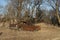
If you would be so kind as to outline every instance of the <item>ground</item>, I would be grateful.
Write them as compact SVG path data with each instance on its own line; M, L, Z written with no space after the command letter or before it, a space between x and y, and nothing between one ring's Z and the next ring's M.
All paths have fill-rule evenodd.
M0 32L3 32L1 36L0 34L0 40L60 40L60 28L59 27L48 24L44 23L39 23L34 25L39 25L41 28L41 30L37 31L21 31L15 30L11 30L7 28L3 27L0 27ZM0 25L1 26L1 23Z

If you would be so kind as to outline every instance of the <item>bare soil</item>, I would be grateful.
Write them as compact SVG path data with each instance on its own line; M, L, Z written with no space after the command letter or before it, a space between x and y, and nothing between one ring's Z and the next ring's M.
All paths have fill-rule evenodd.
M39 25L41 28L41 30L37 31L27 31L19 30L21 31L16 30L12 30L7 28L6 26L6 29L3 25L3 27L0 27L0 32L2 32L2 34L0 36L0 40L60 40L60 28L59 27L48 24L44 23L39 23L34 25ZM0 26L2 25L1 23ZM6 23L6 25L7 25L7 24Z

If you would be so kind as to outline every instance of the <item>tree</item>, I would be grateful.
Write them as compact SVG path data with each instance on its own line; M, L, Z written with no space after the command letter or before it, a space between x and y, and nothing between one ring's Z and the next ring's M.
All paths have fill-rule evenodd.
M60 24L59 12L58 0L56 0L56 15L58 19L58 20Z

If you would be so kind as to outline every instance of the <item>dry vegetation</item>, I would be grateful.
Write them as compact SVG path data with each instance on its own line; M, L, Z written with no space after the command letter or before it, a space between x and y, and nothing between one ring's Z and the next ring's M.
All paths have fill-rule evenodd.
M11 4L10 2L6 7L8 8L5 8L9 11L3 15L5 16L1 15L3 16L0 16L0 40L60 40L60 28L58 27L57 26L53 26L52 24L57 25L59 26L60 22L60 19L58 13L59 15L58 6L59 8L58 4L58 0L56 2L56 3L53 1L56 7L57 8L53 7L53 4L52 6L50 2L49 4L53 9L54 13L52 12L53 13L48 12L46 9L46 12L44 10L40 9L41 3L42 5L42 0L38 1L40 0L35 1L37 0L34 0L34 2L29 1L31 0L26 1L28 0L11 0ZM51 14L46 15L45 13L49 13ZM35 17L33 17L34 14ZM46 23L41 23L44 22ZM32 5L33 3L33 7ZM51 19L50 17L51 15ZM56 15L56 19L55 17ZM27 7L28 6L30 7ZM48 23L50 24L47 24Z
M54 25L46 24L46 23L39 23L34 25L39 25L41 27L41 30L38 31L23 31L23 30L18 31L18 30L12 30L7 28L7 27L2 27L0 26L0 32L2 32L2 34L0 35L0 40L60 40L60 28L57 27L57 26L53 26ZM0 25L1 25L1 24Z

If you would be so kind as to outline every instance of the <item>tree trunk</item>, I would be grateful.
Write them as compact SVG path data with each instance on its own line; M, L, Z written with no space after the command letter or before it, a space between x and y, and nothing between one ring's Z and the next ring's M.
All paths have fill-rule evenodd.
M57 12L59 11L58 8L59 10L58 4L58 0L56 2L56 15L58 19L59 23L60 23L59 13Z

